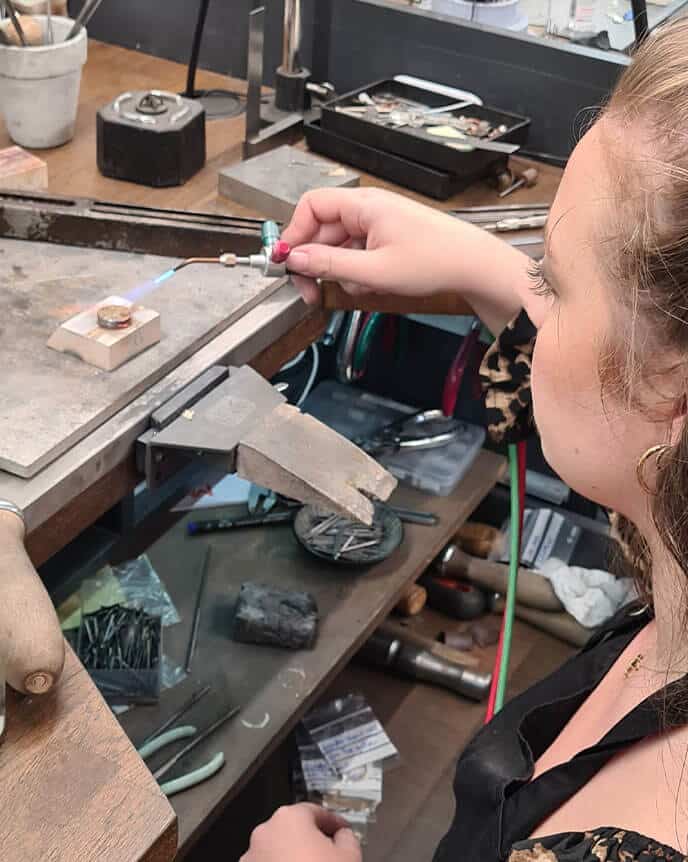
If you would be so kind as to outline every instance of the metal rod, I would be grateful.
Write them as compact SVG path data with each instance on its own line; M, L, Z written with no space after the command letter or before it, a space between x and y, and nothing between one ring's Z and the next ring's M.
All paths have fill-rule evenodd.
M196 738L178 752L157 770L153 774L154 778L158 780L170 771L179 761L183 757L197 746L223 725L235 716L242 708L237 706L233 708L227 713L212 724Z
M46 4L47 26L46 40L48 44L54 44L54 36L52 20L52 0L47 0Z
M261 127L260 109L263 74L264 31L265 7L260 7L250 12L249 19L248 61L247 71L248 85L246 107L246 140L250 140L259 134Z
M185 667L186 673L190 673L197 642L203 596L207 580L211 549L209 545L205 550L204 557L201 566L201 572L197 592L191 633L187 651Z
M509 213L527 210L542 211L549 211L550 207L550 203L537 203L533 204L504 204L485 206L479 206L458 208L447 211L452 214L467 214L500 213L505 212Z
M12 0L2 0L2 4L9 16L22 45L22 46L27 47L27 42L24 32L13 5Z
M285 0L284 9L283 48L283 70L290 74L300 71L298 60L301 36L301 17L300 0Z
M205 685L191 696L178 711L171 716L145 739L138 748L142 748L155 738L163 733L177 721L197 703L211 691L211 685Z
M102 2L102 0L86 0L74 22L74 24L67 36L65 41L68 41L76 36L85 25L90 21Z
M391 512L394 514L403 522L427 526L436 526L439 522L439 517L434 514L394 507L390 507Z

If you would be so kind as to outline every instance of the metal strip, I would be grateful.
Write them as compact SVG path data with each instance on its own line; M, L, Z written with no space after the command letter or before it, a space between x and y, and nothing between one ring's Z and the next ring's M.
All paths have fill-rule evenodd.
M259 7L249 14L248 64L247 69L248 84L246 110L246 140L248 141L259 134L261 127L260 111L263 76L264 33L265 7Z

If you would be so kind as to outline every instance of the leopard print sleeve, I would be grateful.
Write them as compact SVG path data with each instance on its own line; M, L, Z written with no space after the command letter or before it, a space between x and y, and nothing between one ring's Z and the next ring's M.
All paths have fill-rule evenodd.
M657 842L640 834L611 827L606 827L590 832L567 833L520 842L513 847L506 862L658 862L687 862L687 857L675 849Z
M515 443L525 439L534 432L531 387L530 383L532 357L537 330L523 309L516 318L511 321L486 352L480 370L480 376L485 398L488 432L496 443Z

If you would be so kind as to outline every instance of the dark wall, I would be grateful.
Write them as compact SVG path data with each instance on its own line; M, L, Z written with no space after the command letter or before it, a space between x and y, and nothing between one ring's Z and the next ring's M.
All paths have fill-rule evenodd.
M201 0L105 0L89 25L89 32L94 38L176 61L187 62L199 7ZM263 4L250 0L211 0L202 47L199 67L242 78L246 75L248 17L251 9ZM280 61L283 6L281 0L266 0L266 80ZM310 62L310 47L313 41L313 5L317 0L306 1L303 5L305 62ZM83 6L82 0L69 0L72 14Z
M421 14L354 0L303 0L304 38L304 63L313 68L316 79L330 79L341 92L376 79L403 72L478 91L487 102L533 118L529 148L566 156L574 140L574 124L583 109L601 104L625 63L625 58L573 46L554 49L540 40L427 17ZM174 60L187 61L200 0L110 0L102 5L88 28L94 37ZM240 77L245 77L248 13L257 0L212 0L201 55L200 67ZM266 82L280 61L283 6L281 0L266 0ZM72 0L72 7L79 9L82 0Z

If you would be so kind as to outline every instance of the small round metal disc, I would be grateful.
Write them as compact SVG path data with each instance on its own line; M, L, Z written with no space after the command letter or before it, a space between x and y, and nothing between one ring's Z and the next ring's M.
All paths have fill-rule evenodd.
M131 323L131 313L130 308L124 305L107 305L99 308L97 314L98 323L102 328L111 329L119 329L128 327Z

